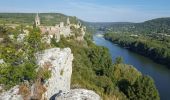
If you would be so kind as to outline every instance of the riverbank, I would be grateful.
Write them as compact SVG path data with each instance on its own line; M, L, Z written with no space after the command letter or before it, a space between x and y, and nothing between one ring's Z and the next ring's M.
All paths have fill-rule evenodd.
M132 51L149 58L156 62L157 63L166 65L166 67L170 68L169 65L170 67L170 56L168 51L166 50L169 50L165 47L161 47L161 45L159 48L159 44L154 43L156 44L150 43L152 42L151 40L149 44L149 41L146 39L147 40L143 39L143 40L138 37L134 38L135 37L122 36L124 35L120 36L121 35L117 36L114 36L117 34L112 34L112 33L104 35L104 38L109 41L111 41L111 42L119 45L127 49Z

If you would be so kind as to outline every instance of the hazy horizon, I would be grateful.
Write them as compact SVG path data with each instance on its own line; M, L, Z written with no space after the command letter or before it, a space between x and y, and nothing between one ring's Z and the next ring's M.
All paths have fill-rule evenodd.
M13 13L42 13L40 12L47 13L60 13L71 16L75 16L85 21L90 22L138 22L142 22L153 19L158 18L166 17L170 17L170 7L169 5L170 1L166 0L162 1L163 0L151 0L147 1L141 0L113 0L115 1L109 0L104 0L106 1L100 0L64 0L60 1L52 0L45 1L47 0L31 0L27 1L21 0L4 0L6 1L1 1L0 12Z

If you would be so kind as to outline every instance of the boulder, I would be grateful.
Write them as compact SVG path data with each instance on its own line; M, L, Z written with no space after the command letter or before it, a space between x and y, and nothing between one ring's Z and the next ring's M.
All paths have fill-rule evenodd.
M58 97L57 95L55 100L101 100L100 96L94 92L90 90L82 89L73 89L68 92L69 93L63 94L58 94Z

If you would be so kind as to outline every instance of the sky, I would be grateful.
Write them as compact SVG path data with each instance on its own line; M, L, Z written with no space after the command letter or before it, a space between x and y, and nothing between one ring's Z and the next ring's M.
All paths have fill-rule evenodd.
M61 13L72 16L76 16L80 19L91 22L141 22L152 19L156 18L165 17L170 17L170 0L1 0L0 7L0 12L20 12L33 13L31 12L37 13L46 12Z

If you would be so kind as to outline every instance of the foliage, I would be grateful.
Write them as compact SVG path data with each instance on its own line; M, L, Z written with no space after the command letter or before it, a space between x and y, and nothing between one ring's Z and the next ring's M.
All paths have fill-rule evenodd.
M129 65L121 64L116 64L115 66L114 64L114 68L113 75L115 80L116 80L115 84L116 83L120 90L121 91L126 95L128 99L133 100L160 100L158 91L157 90L155 84L154 86L154 82L153 79L147 76L142 75L140 72L139 72L133 67Z
M111 41L129 49L143 55L148 57L159 63L167 65L168 68L170 65L170 24L170 19L169 17L167 18L160 18L151 20L141 23L125 23L121 24L121 23L110 24L109 26L105 25L105 31L107 31L107 34L105 34L105 38Z
M154 84L153 80L149 77L147 76L141 76L143 77L139 77L133 85L129 86L127 90L126 90L128 94L129 99L132 100L138 100L136 99L141 100L160 100L158 92L155 87Z
M91 26L99 30L104 31L112 31L120 33L124 33L139 34L159 34L157 33L166 34L170 34L170 17L166 17L168 18L160 18L154 19L147 21L139 23L135 23L123 22L115 22L99 23L87 23Z
M95 70L96 75L101 76L106 75L107 73L107 71L112 64L111 57L109 55L108 49L107 51L106 48L102 47L93 47L90 51L89 49L88 57L90 60L92 64L93 68L94 72Z
M51 71L46 68L39 68L38 72L36 73L38 73L37 78L37 79L41 79L43 81L50 78L51 76Z
M34 54L38 51L44 49L44 47L42 43L41 44L41 40L40 31L39 33L38 29L30 29L30 34L25 39L23 42L23 43L16 42L16 40L11 40L8 36L9 32L10 33L12 34L15 30L16 29L13 29L5 28L0 32L4 32L3 38L4 38L8 39L4 41L0 44L0 58L4 60L5 64L0 64L0 84L4 84L6 88L9 88L14 85L19 84L25 80L31 81L30 82L35 80L37 74L35 70L38 66L36 64Z
M126 81L130 82L130 84L133 84L136 80L137 78L141 76L141 73L136 70L133 66L122 64L115 64L114 67L112 74L113 74L115 80L119 85L119 81L120 82L123 80L128 80Z
M106 34L105 33L105 38L115 43L127 48L128 49L129 49L138 53L146 56L160 63L164 64L168 66L170 65L170 46L169 42L170 38L167 37L162 40L163 39L160 39L161 37L158 39L154 37L146 35L137 35L136 37L136 35L121 33L110 32Z
M115 64L119 64L123 63L123 58L121 57L117 57L115 60Z

